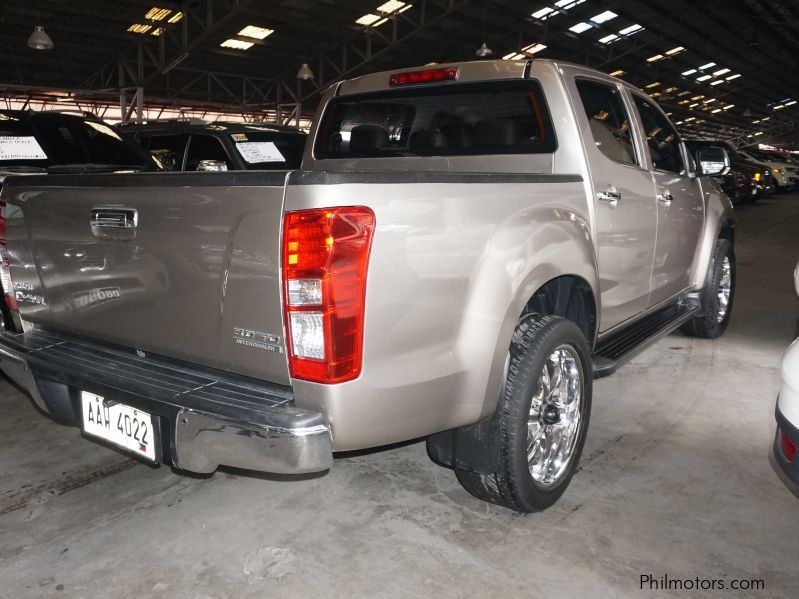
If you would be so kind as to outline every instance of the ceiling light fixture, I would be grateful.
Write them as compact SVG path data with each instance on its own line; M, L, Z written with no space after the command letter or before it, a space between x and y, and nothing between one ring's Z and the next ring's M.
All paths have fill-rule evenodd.
M27 47L38 50L50 50L54 48L54 44L52 39L46 32L43 26L36 25L32 33L27 40Z
M476 50L476 56L481 58L485 58L493 55L493 50L487 46L487 45L484 41L481 46Z
M310 80L314 80L315 76L313 72L309 67L308 63L302 63L302 64L296 75L297 79L305 81Z

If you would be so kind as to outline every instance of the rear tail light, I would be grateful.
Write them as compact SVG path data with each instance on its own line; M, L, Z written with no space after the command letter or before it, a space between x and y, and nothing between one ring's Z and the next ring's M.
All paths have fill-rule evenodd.
M0 202L0 281L2 284L6 305L11 311L17 311L18 309L13 287L10 270L10 258L8 250L6 228L6 206L5 202Z
M289 212L285 215L282 254L284 287L283 291L288 355L291 377L323 383L338 383L356 378L361 372L362 361L366 276L375 220L374 213L367 207L340 207Z
M789 462L792 461L797 452L797 446L780 428L778 432L780 447L783 453L786 457Z

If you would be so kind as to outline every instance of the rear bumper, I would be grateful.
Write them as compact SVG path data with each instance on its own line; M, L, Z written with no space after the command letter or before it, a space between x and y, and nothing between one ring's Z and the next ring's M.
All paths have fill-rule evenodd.
M82 423L81 394L83 390L129 405L152 414L159 424L161 442L159 455L180 469L208 474L221 465L267 472L291 474L324 471L332 465L332 441L329 428L320 413L296 408L290 388L236 377L222 372L139 355L132 352L39 330L19 335L0 333L0 368L8 377L27 390L39 408L66 424L80 427Z
M799 445L799 429L795 426L783 415L777 406L775 415L777 422L777 433L774 440L773 449L774 456L776 461L788 477L797 485L799 485L799 452L794 457L790 462L780 446L779 433L780 431L796 445Z

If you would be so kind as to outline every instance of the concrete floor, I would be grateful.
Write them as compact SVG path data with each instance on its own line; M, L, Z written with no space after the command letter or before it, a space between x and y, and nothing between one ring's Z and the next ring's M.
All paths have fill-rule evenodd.
M323 476L293 479L221 471L209 478L182 476L165 467L152 468L82 439L78 430L60 426L39 415L29 400L5 381L0 386L0 597L168 597L173 598L298 596L349 597L780 597L799 596L799 494L780 479L770 459L780 355L797 333L797 300L792 291L792 270L799 253L799 193L769 199L739 211L738 294L730 330L716 343L672 334L596 387L591 427L579 472L562 500L546 513L524 516L475 501L460 488L452 473L429 462L423 443L341 459ZM756 592L657 593L638 590L641 574L676 578L763 579L766 590Z

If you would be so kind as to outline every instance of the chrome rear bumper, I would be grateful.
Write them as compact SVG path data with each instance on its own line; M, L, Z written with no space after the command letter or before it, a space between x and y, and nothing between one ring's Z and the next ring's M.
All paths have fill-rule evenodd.
M80 392L84 390L146 411L158 419L161 439L160 455L180 469L208 474L221 465L267 472L290 474L324 471L333 464L331 432L321 414L295 407L291 388L232 376L222 372L151 357L142 358L132 352L72 338L56 333L37 330L19 335L0 333L0 369L29 393L39 408L66 424L81 426Z

